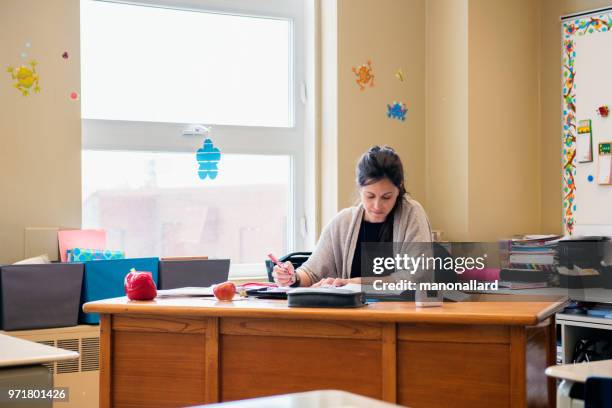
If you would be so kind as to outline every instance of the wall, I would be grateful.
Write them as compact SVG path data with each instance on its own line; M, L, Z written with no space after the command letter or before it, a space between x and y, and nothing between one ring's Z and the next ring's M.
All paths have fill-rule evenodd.
M338 0L322 2L322 77L322 112L323 121L320 150L321 170L321 224L325 225L339 209L353 205L357 197L355 183L355 166L359 157L373 145L389 145L395 148L403 159L406 175L406 186L416 199L425 204L425 60L424 56L425 0ZM375 86L360 92L351 69L365 63L369 58L372 62L375 78ZM408 110L406 122L387 119L386 106L396 100L406 103ZM393 75L400 66L405 74L405 81L401 82ZM329 28L337 27L336 34L329 34ZM338 115L332 120L334 110Z
M444 229L444 237L451 237L456 240L468 240L468 81L468 19L468 0L428 0L426 4L426 123L427 146L426 169L427 211L434 228Z
M469 72L468 77L469 95L468 99L469 143L469 238L473 240L493 240L519 233L532 233L540 229L539 104L539 2L531 0L469 0L469 25L468 44Z
M427 105L427 207L433 228L444 230L444 238L451 240L493 240L519 233L540 232L539 91L539 28L540 10L538 1L526 0L428 0L427 5L426 89Z
M12 262L24 257L24 228L28 226L52 226L79 227L81 220L81 187L80 169L81 147L80 122L80 104L69 99L69 92L79 90L80 80L79 39L79 0L55 0L52 5L36 0L2 0L0 16L0 127L0 193L2 197L2 210L0 214L0 263ZM8 65L18 66L28 62L19 56L22 52L26 52L39 63L37 70L40 75L41 92L25 97L12 87L13 81L5 69ZM69 60L64 60L61 56L64 51L69 51ZM31 42L31 48L24 47L26 42Z
M386 144L394 147L402 159L405 167L407 189L417 199L425 204L425 60L424 56L425 0L338 0L338 9L338 202L340 208L353 205L355 200L355 166L362 153L375 144L382 145ZM372 59L375 77L375 87L360 91L351 69L365 62ZM408 110L406 122L388 119L386 115L387 106L395 100L406 103ZM405 81L401 82L393 75L400 66L405 74Z

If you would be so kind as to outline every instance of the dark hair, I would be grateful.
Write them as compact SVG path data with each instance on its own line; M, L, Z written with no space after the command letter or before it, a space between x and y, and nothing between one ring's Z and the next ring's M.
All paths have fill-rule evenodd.
M400 158L393 148L386 146L380 147L376 145L363 154L358 162L356 169L356 181L358 186L361 187L375 183L385 178L392 182L399 190L399 194L391 211L388 215L382 228L380 240L387 242L392 241L392 231L394 215L398 208L402 205L403 197L406 192L404 184L404 175L403 166Z

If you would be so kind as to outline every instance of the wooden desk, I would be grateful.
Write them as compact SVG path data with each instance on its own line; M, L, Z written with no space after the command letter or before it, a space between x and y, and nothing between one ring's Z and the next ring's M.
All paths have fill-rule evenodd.
M457 407L485 406L490 407L552 406L554 402L554 382L546 377L543 370L556 361L554 313L563 307L564 299L556 298L544 301L526 297L520 302L476 302L448 303L436 308L415 308L414 303L394 302L375 303L360 309L289 309L284 301L256 300L221 302L208 298L173 298L142 302L118 298L84 304L84 311L101 313L100 407L169 407L193 405L323 389L337 389L412 407L446 407L451 403ZM500 299L489 294L488 300Z

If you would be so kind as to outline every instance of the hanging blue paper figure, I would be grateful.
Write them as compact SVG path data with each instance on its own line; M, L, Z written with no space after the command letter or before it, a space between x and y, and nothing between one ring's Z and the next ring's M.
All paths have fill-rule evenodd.
M200 179L205 180L208 176L211 180L217 178L218 170L217 165L221 157L221 153L219 149L214 146L212 140L208 138L204 140L203 147L197 150L196 157L199 164L198 174Z

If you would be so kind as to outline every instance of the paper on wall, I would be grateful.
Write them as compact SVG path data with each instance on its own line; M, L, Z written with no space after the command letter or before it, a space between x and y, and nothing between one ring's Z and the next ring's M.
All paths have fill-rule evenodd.
M598 152L599 152L598 159L598 175L597 180L598 184L612 184L612 142L605 143L599 143Z
M580 120L578 127L578 132L576 140L576 152L578 163L592 162L593 159L592 154L592 141L591 120Z

